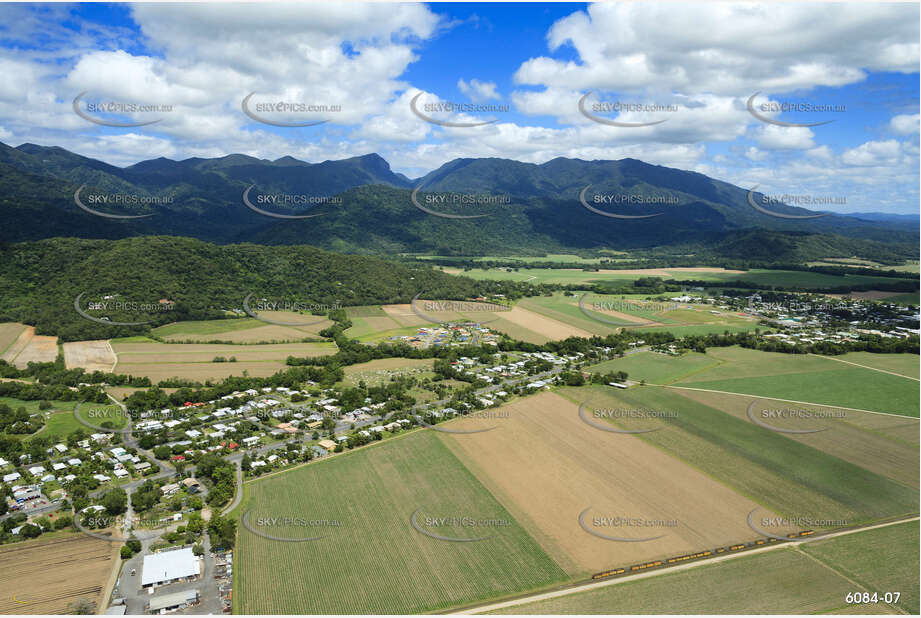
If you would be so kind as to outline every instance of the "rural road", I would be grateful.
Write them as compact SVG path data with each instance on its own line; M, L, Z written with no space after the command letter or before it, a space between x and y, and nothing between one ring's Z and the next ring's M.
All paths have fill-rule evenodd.
M810 537L800 540L765 546L732 554L721 554L717 556L679 565L606 580L595 581L558 590L535 594L502 602L492 603L457 611L452 609L451 613L468 615L485 613L529 603L551 599L632 581L673 573L755 554L803 544L818 540L824 540L918 520L920 516L913 516L894 521L871 525Z
M233 501L221 511L221 515L225 515L231 511L239 505L242 499L243 491L243 473L241 465L242 457L238 459L234 459L235 468L236 488Z
M814 354L810 354L810 356L814 356L859 367L866 369L883 373L915 381L921 381L921 379L908 376L894 372L864 365L829 356Z

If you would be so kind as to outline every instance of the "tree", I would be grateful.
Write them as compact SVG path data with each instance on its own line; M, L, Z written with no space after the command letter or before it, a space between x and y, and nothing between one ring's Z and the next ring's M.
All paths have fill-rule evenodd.
M85 598L81 598L67 605L68 613L78 615L91 615L95 613L95 603L89 599Z
M120 549L120 557L124 560L130 559L133 555L133 551L127 545L123 545Z
M252 459L248 453L243 456L241 463L241 469L244 471L249 471L251 468Z
M36 538L42 534L42 530L39 526L29 523L31 524L25 524L21 529L19 533L22 537L31 539L32 538Z
M117 515L125 512L127 505L127 493L122 488L113 488L105 493L102 497L100 503L110 515Z

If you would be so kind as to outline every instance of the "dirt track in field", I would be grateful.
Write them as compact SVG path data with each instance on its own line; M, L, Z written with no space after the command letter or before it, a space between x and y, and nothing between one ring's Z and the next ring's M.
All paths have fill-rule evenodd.
M759 537L747 526L747 515L758 505L676 459L665 454L633 435L612 433L592 427L579 418L578 405L550 392L528 397L498 409L509 417L461 419L442 426L451 430L496 427L489 431L472 434L439 433L442 438L557 562L573 576L712 548ZM613 541L597 537L581 528L578 517L588 508L584 521L595 532L624 539L661 538L645 541ZM595 521L596 517L640 519L632 523Z
M62 344L66 368L82 367L88 372L98 371L105 372L112 372L117 360L114 350L108 340L94 340L90 341L70 342Z

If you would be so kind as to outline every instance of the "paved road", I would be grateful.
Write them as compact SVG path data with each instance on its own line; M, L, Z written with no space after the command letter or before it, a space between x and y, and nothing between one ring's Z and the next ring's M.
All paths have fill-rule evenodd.
M832 538L919 520L919 516L912 516L895 521L827 533L798 540L769 545L733 554L722 554L712 557L661 569L599 581L594 581L569 587L564 589L530 595L506 601L485 604L457 611L453 610L449 613L460 614L480 614L534 602L541 601L593 590L600 588L695 568L758 553L780 549L820 540Z
M225 515L239 505L242 499L243 493L243 473L241 465L242 455L240 458L234 460L236 471L235 470L236 486L234 498L230 505L229 505L222 510L221 515Z

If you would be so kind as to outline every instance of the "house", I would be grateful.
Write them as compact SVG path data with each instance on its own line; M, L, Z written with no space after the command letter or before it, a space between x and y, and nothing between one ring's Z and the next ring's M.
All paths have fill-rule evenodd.
M125 469L116 469L118 470L114 470L113 474L119 479L127 478L131 476L130 475Z
M196 479L192 478L186 478L181 481L182 485L183 485L192 493L197 493L201 489L201 485Z
M60 443L53 446L54 449L58 451L58 453L62 454L67 452L68 448L65 444Z
M188 606L197 603L199 598L199 591L195 589L185 591L169 593L157 596L151 598L148 604L148 611L152 614L162 614Z
M243 444L248 447L254 446L254 445L258 444L260 440L260 436L250 436L242 439Z
M52 464L52 467L53 471L58 471L65 470L68 466L64 463L59 462Z
M174 494L179 491L180 487L178 483L171 483L169 484L163 485L160 489L164 496L169 496Z
M82 465L82 461L80 459L76 458L71 458L67 460L67 464L71 466L78 466Z
M16 472L12 472L3 476L3 482L8 483L16 481L20 479L21 477L20 473Z
M318 446L328 451L332 451L337 447L337 443L333 441L328 439L318 441Z
M39 465L28 468L29 473L33 476L39 476L45 474L45 468Z

